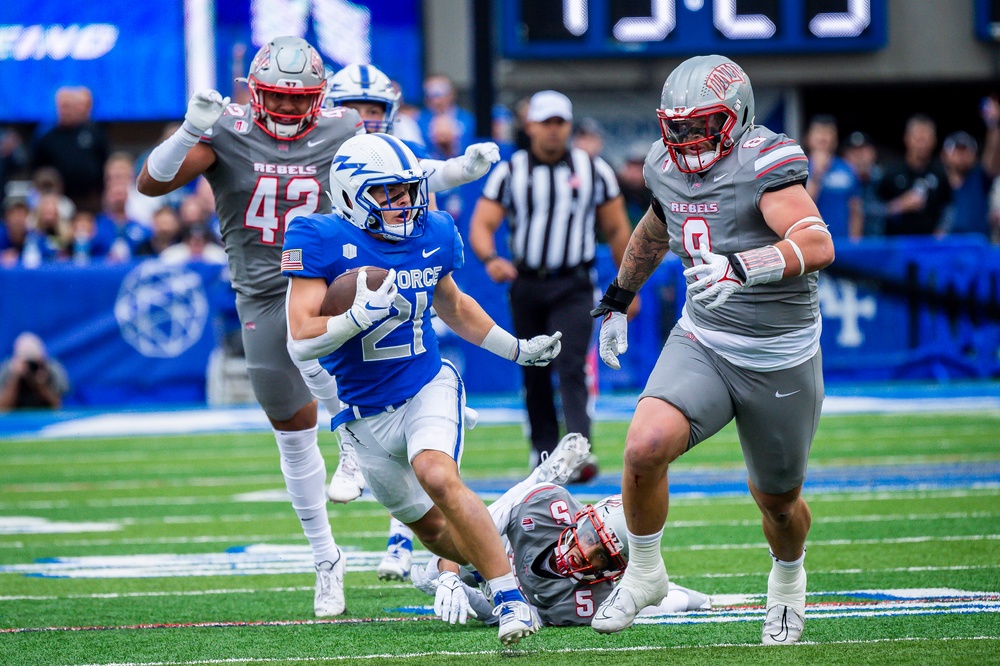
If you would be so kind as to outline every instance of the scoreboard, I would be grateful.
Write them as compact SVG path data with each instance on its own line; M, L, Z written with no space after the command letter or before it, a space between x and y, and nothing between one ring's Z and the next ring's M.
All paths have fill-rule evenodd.
M526 59L638 56L683 56L713 53L728 55L745 54L816 53L877 50L885 46L887 39L887 0L510 0L501 4L503 53L506 57Z

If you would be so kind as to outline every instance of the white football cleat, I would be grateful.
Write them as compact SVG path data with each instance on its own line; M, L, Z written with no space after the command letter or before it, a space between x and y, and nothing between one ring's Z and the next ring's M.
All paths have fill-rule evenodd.
M387 551L377 568L377 575L380 580L385 580L404 581L409 577L412 564L412 550L401 546L392 546Z
M562 438L554 450L538 465L539 473L537 480L541 483L553 483L559 485L567 483L575 472L586 463L590 457L590 444L587 438L578 433L570 433Z
M345 612L346 604L344 591L345 555L338 547L339 556L336 562L324 561L316 564L316 584L314 602L314 610L316 617L326 617L339 615Z
M340 446L339 461L328 488L328 498L334 503L347 503L360 497L366 485L358 463L356 452L353 445L342 442Z
M632 625L637 614L645 607L660 603L669 591L669 583L665 572L659 579L649 580L635 580L629 577L629 569L625 573L608 598L599 606L592 619L591 627L599 633L617 633Z
M762 635L762 644L767 645L784 645L798 642L804 629L805 617L795 609L789 606L779 604L768 609L765 618Z
M504 601L504 593L498 593L495 598L495 606L491 614L499 618L498 638L504 646L514 645L524 638L537 632L541 626L541 621L534 609L524 600L520 593L516 591L507 595L517 597Z

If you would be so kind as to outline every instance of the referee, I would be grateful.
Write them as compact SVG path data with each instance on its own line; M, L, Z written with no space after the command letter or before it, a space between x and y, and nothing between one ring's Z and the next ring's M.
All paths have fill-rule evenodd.
M532 96L527 113L525 129L531 142L528 149L519 151L493 169L471 218L469 237L471 247L494 282L512 282L509 294L514 329L520 339L562 330L562 352L549 367L522 367L532 448L531 465L536 464L541 453L553 451L558 442L560 433L551 370L558 372L560 395L566 430L590 437L586 360L594 324L589 312L594 303L593 270L598 227L609 245L615 265L620 264L631 234L625 207L613 170L604 160L568 146L572 125L572 104L565 95L548 89ZM504 219L508 219L511 261L497 255L496 234ZM585 481L598 471L593 460L578 480Z

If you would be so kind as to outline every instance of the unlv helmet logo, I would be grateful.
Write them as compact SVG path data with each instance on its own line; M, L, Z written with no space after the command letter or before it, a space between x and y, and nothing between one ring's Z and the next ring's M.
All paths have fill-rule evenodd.
M731 62L727 62L716 67L706 76L705 86L717 95L720 100L725 99L727 91L734 83L746 83L746 76L742 69L737 65Z

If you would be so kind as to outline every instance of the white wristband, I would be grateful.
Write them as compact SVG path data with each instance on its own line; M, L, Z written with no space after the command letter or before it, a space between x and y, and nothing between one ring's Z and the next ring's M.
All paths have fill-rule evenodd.
M162 143L154 148L149 155L146 162L147 171L152 178L159 182L170 182L177 174L189 150L198 143L202 133L186 120L181 127Z
M494 325L485 337L480 346L480 347L509 360L516 358L518 350L518 341L513 335L496 325Z
M358 333L365 329L357 323L349 311L339 315L330 317L327 323L327 332L317 337L298 340L288 338L286 345L287 349L292 359L296 361L302 361L321 358L335 351Z
M789 243L796 257L800 264L800 269L799 276L802 276L805 272L805 264L803 256L801 251L797 244L793 240L785 238L785 240Z
M779 249L772 245L769 245L735 254L737 259L743 268L746 275L744 286L750 286L777 281L782 279L785 266L785 260Z

